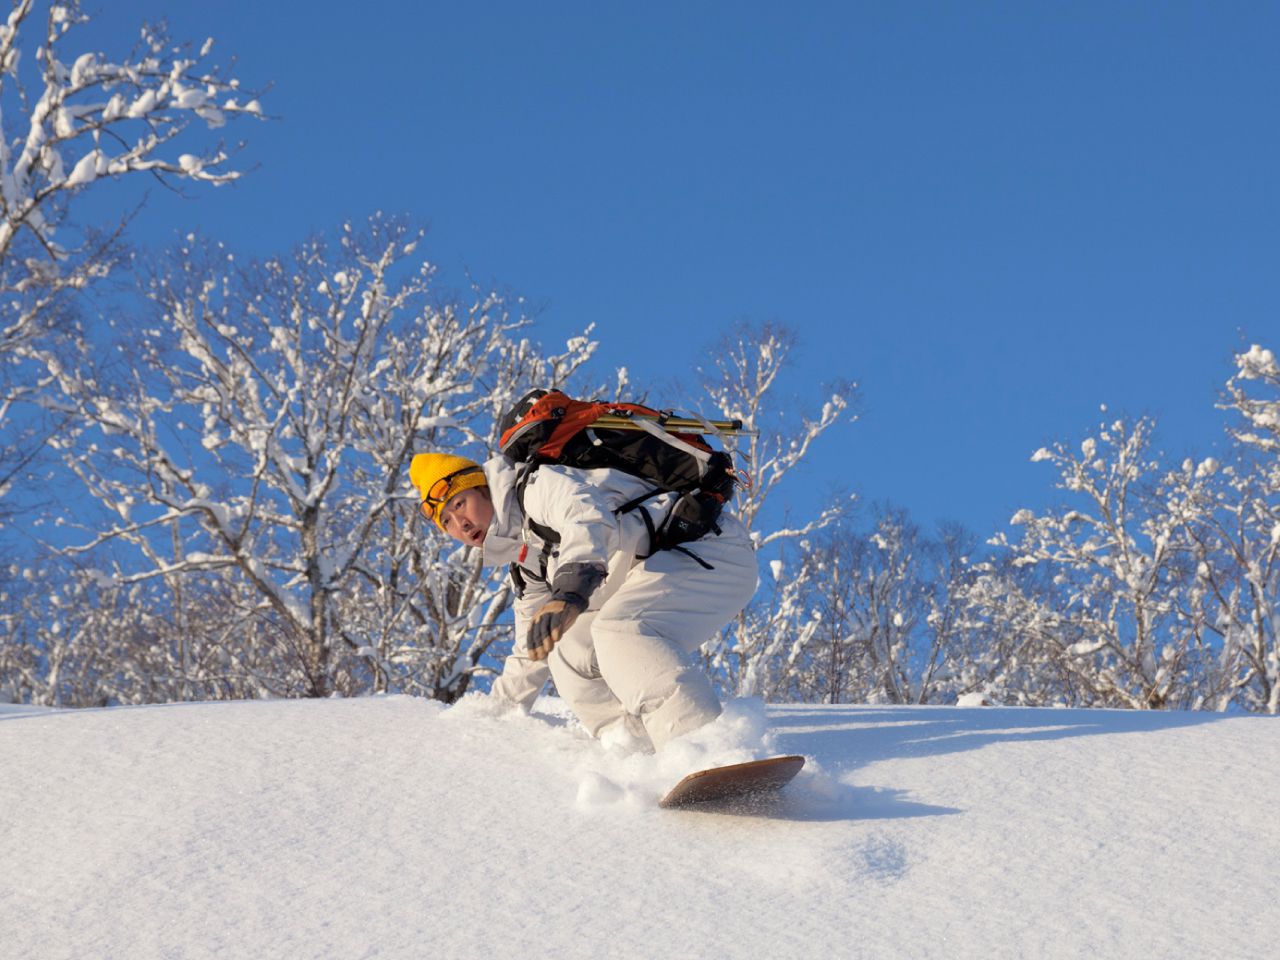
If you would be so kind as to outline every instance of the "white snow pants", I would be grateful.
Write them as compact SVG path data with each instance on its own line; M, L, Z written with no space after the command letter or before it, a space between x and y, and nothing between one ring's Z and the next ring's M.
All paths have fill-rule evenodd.
M721 709L707 674L691 661L696 651L745 607L759 585L756 559L746 529L734 515L722 518L720 537L713 534L684 546L712 567L708 569L678 550L663 550L632 567L621 585L598 610L583 613L557 644L547 661L558 691L591 734L597 738L621 724L634 736L650 741L654 749L713 720Z

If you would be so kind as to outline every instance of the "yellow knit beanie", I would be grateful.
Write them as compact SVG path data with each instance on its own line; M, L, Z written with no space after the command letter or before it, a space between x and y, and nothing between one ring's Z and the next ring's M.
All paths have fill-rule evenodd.
M478 463L462 456L439 453L416 454L411 460L410 471L410 480L418 490L420 499L431 511L431 517L443 531L439 515L441 506L452 497L464 490L488 485L487 479ZM448 481L441 487L441 481Z

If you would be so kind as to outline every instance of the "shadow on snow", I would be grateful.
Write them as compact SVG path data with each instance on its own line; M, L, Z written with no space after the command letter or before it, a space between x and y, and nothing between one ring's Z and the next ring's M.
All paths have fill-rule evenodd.
M915 802L906 791L837 782L851 771L881 760L942 756L1008 742L1047 741L1098 735L1149 734L1211 722L1231 716L1218 713L990 707L977 708L840 706L778 706L770 710L770 725L780 752L806 754L818 758L832 780L774 798L765 809L714 812L745 813L798 821L882 820L959 814L963 810Z
M1153 733L1217 721L1232 715L1200 711L1174 712L1031 708L876 707L834 706L811 708L782 706L771 712L770 725L783 752L808 753L843 771L882 760L936 756L983 748L997 743L1027 741L1050 741L1084 736Z

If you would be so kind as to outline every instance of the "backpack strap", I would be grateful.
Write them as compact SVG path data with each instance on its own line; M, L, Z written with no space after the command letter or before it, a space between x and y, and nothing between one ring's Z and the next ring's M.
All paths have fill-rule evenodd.
M646 560L662 550L669 549L679 552L691 558L706 570L715 570L713 566L691 551L677 543L669 542L665 533L670 517L660 526L656 526L648 509L643 506L643 502L666 491L657 490L633 500L614 511L618 515L636 510L644 524L649 538L650 552L642 556L637 556L637 560ZM721 530L713 522L710 527L718 536Z
M667 492L660 488L655 488L625 503L613 511L614 515L619 516L630 512L640 507L643 503L664 493ZM650 528L650 532L652 532L652 524L648 517L647 511L642 511L646 520L646 526Z
M542 540L543 546L538 561L541 572L540 580L546 583L548 562L562 538L559 532L530 518L525 508L525 490L539 464L534 462L525 466L518 474L515 486L516 498L524 521L533 532Z

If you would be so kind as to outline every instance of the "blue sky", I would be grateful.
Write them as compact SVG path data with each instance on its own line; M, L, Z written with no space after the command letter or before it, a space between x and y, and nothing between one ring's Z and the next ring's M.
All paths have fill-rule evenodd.
M1280 159L1280 7L1268 4L966 3L460 3L227 0L206 5L114 0L83 35L105 53L127 50L141 21L167 15L175 38L216 38L218 55L236 54L244 81L271 87L262 104L278 121L244 126L246 160L259 166L243 184L182 201L156 193L133 227L135 241L158 245L195 224L246 253L267 254L376 210L409 214L429 226L426 252L452 284L469 274L520 293L541 307L535 336L551 343L596 322L602 366L628 365L637 379L678 377L736 320L779 321L798 333L797 370L785 389L799 407L819 404L820 382L849 377L862 385L861 419L826 442L794 490L797 504L834 484L906 506L920 523L956 518L986 536L1018 509L1056 499L1049 467L1027 462L1039 445L1086 435L1099 409L1158 415L1169 453L1208 452L1220 441L1222 416L1213 406L1235 351L1252 342L1279 347Z

